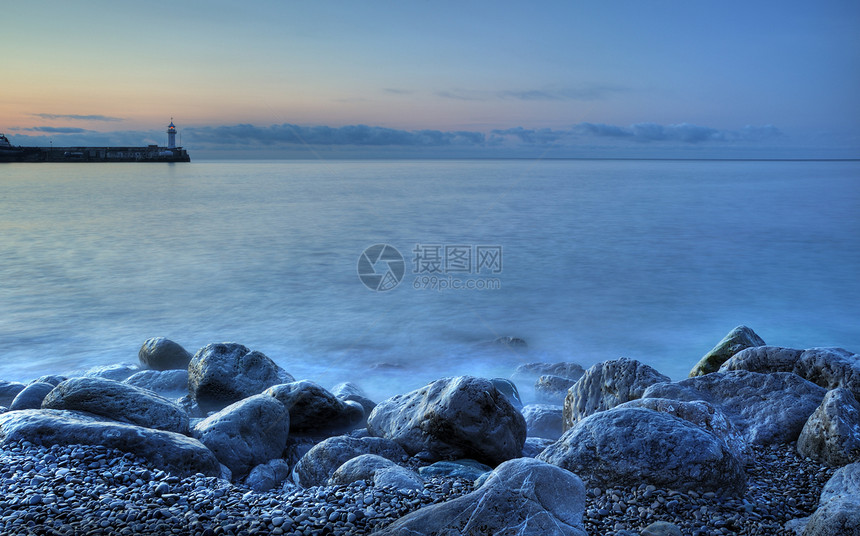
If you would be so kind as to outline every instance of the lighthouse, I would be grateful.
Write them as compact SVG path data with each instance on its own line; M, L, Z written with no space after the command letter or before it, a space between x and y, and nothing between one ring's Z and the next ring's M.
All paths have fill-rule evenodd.
M176 148L176 144L175 140L176 134L176 129L171 117L171 121L168 127L167 133L168 135L168 149L172 149Z

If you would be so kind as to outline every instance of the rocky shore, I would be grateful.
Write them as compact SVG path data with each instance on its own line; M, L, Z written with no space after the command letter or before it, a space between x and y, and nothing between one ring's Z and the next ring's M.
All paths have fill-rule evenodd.
M792 349L767 346L747 327L733 330L691 370L691 377L676 383L643 363L623 358L600 363L586 370L573 363L522 365L509 378L442 377L422 388L374 403L353 383L326 389L308 380L298 381L264 355L234 343L211 344L192 355L174 342L159 338L144 342L138 364L103 367L75 377L45 376L27 384L0 382L0 534L362 535L366 534L561 535L860 535L860 356L840 349Z

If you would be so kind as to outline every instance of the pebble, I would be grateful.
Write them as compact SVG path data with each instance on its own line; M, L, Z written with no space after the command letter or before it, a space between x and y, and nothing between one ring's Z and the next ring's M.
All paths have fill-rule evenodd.
M816 509L821 490L835 470L798 456L794 444L768 447L754 447L751 463L747 466L748 488L744 496L722 496L714 492L699 493L695 491L682 492L641 485L637 487L606 489L591 489L586 495L586 509L583 519L587 533L608 535L628 530L639 531L657 521L665 521L676 525L684 535L711 536L730 534L758 536L796 536L794 532L785 529L785 522L811 515Z
M40 527L48 535L82 534L125 535L199 534L209 536L250 536L256 534L321 535L348 536L369 534L418 508L465 494L472 490L472 483L462 479L433 478L427 481L423 490L402 490L373 487L364 481L338 486L299 489L289 485L263 493L253 492L222 479L200 475L181 479L168 473L147 467L146 462L133 456L99 446L37 446L21 443L0 447L0 534L30 534L32 527Z
M218 478L197 475L183 479L147 466L142 459L98 446L46 447L23 444L9 444L0 449L0 534L32 533L31 527L42 527L45 534L81 534L124 535L187 534L250 536L254 534L319 535L351 536L368 534L421 507L451 499L472 491L472 483L463 479L434 478L427 481L422 491L375 487L364 481L338 486L300 489L287 485L260 494ZM749 484L744 496L722 496L717 493L660 489L652 485L587 490L583 522L588 533L605 535L635 533L660 520L675 524L684 535L715 536L724 534L794 536L783 527L787 521L812 515L822 488L835 470L796 455L793 444L774 447L755 447L747 469Z

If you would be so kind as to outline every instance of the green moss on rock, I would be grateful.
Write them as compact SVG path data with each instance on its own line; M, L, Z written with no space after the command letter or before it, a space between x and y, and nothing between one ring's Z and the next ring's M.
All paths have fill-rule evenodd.
M694 366L688 377L694 377L716 372L724 362L740 351L750 347L764 346L765 342L751 329L745 326L738 326L730 332Z

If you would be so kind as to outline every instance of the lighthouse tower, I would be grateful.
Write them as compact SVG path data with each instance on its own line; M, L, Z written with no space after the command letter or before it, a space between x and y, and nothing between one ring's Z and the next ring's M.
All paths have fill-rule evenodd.
M175 140L176 134L176 129L171 117L171 121L168 127L167 133L168 135L168 148L172 149L176 148L176 144Z

